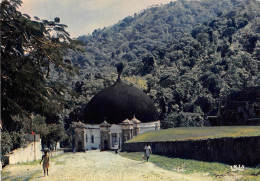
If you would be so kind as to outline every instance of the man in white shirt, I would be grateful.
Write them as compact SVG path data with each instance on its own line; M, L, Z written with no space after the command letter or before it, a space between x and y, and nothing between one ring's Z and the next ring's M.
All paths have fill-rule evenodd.
M115 150L115 154L119 153L118 152L118 143L116 142L114 146Z
M147 144L144 149L145 150L145 154L147 161L148 162L151 152L152 154L151 146L150 148L149 144Z

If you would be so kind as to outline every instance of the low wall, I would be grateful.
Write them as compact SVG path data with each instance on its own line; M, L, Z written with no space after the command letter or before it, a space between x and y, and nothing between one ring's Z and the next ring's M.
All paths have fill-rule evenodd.
M64 153L64 149L57 149L57 150L49 152L50 157L52 157L60 155Z
M36 160L38 160L42 158L41 145L41 141L37 142L35 142L35 146L34 147L34 142L29 143L26 148L21 148L14 150L10 153L6 155L5 156L5 164L14 164L18 163L34 161L35 159L35 147L36 149Z
M148 143L151 147L154 154L162 155L170 157L176 157L180 158L193 159L203 161L217 162L221 162L231 164L257 165L260 164L260 136L255 137L250 137L228 138L219 138L203 140L197 140L177 141L155 142ZM144 151L144 148L147 142L139 142L135 143L124 143L121 151L133 152L137 152Z
M33 142L27 145L27 147L14 150L10 153L4 156L4 163L5 165L9 164L13 164L27 162L35 161L34 144ZM36 152L36 160L41 160L44 153L41 150L41 142L35 142ZM64 149L57 149L57 150L49 152L50 157L52 157L60 155L64 153Z

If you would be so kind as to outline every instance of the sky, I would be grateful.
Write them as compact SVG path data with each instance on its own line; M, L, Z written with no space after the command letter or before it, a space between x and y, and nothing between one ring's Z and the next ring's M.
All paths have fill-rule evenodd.
M61 19L61 23L69 26L67 30L73 38L83 35L91 34L95 29L101 28L108 27L116 23L129 15L133 15L150 6L156 4L165 4L175 0L23 0L23 3L19 10L23 13L30 15L32 17L36 16L42 19L52 20L56 17L59 17Z

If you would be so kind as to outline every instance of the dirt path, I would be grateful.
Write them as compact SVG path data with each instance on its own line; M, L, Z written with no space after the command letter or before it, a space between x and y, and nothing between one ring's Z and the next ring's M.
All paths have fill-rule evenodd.
M163 180L172 181L170 180L177 181L187 180L194 181L206 181L211 180L211 178L202 176L197 174L193 175L186 175L179 173L168 171L160 168L149 162L144 162L134 161L109 152L91 151L85 152L87 153L66 154L56 159L50 163L51 167L50 168L48 177L43 177L42 165L10 165L4 168L3 171L4 173L2 179L5 180L15 180L19 178L22 180L33 180L38 181L42 180L61 181L70 181L75 180L84 181L82 180L91 181L105 181L103 180L112 181L142 181L146 180L153 181Z

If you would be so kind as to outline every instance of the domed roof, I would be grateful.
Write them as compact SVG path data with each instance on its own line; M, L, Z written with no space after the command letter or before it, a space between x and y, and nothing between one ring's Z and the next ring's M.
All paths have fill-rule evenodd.
M99 124L103 122L104 118L106 118L107 122L111 124L118 124L122 122L126 119L132 119L134 115L142 122L149 122L158 120L158 115L156 107L152 101L145 93L138 89L128 85L121 80L119 75L118 80L112 86L108 87L101 91L93 97L87 105L84 110L84 122L94 124Z

